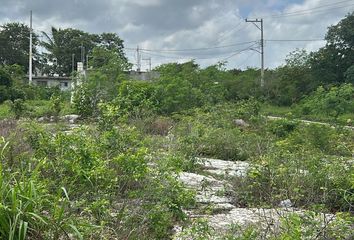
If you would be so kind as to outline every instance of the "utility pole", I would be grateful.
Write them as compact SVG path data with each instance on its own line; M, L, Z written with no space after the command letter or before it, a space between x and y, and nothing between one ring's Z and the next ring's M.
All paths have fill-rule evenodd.
M137 72L140 72L141 70L141 58L139 46L137 46L137 51L136 49L137 53Z
M72 57L72 81L73 79L75 68L75 55L73 52Z
M85 55L85 48L82 44L81 47L81 61L84 67Z
M29 48L29 83L31 86L32 82L32 30L33 32L32 25L32 9L30 12L30 34L29 41L30 39Z
M143 58L143 60L148 61L149 67L149 72L151 72L152 68L152 64L151 57L147 58Z
M88 72L89 66L89 56L87 53L86 58L86 68Z
M246 22L250 22L254 24L261 32L261 40L260 44L261 48L260 55L261 53L261 86L263 89L264 85L264 38L263 23L263 19L252 19L254 20L245 19ZM256 23L260 23L260 27L258 24Z

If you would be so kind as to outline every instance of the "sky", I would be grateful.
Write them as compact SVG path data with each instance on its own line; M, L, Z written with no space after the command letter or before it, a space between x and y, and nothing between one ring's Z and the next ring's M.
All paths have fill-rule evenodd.
M127 56L132 63L136 63L136 49L138 45L142 60L142 69L148 69L148 58L151 58L152 67L169 62L184 62L193 59L203 67L223 62L228 69L241 69L260 66L260 31L253 23L245 22L246 18L250 19L263 18L265 43L264 52L266 68L275 68L282 65L287 55L298 48L303 48L309 51L315 51L325 45L324 38L328 27L336 24L350 12L354 11L354 0L182 0L32 0L0 0L0 24L17 21L29 24L29 11L33 10L33 28L38 34L42 31L49 32L51 25L60 28L76 28L92 33L115 32L123 39Z

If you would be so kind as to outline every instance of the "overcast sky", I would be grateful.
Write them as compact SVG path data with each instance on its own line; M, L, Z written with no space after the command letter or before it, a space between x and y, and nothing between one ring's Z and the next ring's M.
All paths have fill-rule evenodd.
M260 41L260 31L251 23L245 23L244 18L264 18L264 28L265 48L265 64L267 68L273 68L283 64L287 54L297 48L304 48L309 51L313 51L324 45L324 41L293 42L289 41L268 41L272 40L316 40L324 38L328 26L335 24L348 13L354 10L354 0L206 0L38 0L0 0L0 24L15 21L29 23L29 10L33 10L33 26L36 31L48 31L52 25L59 28L77 28L91 33L115 32L125 41L126 53L132 63L136 61L135 53L132 49L140 46L143 59L151 56L153 66L167 62L181 62L192 59L204 67L222 61L227 60L227 68L233 68L260 67L260 57L256 50L259 50L259 43L252 41ZM147 69L147 61L143 61L143 69Z

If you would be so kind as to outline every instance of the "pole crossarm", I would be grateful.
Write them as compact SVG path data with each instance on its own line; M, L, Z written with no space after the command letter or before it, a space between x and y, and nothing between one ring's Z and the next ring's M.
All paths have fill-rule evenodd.
M261 19L255 18L257 19L247 19L246 17L245 21L248 22L253 23L261 32L261 51L256 51L259 52L261 55L261 86L263 89L264 85L264 36L263 25L263 21L262 17ZM259 24L260 22L260 26Z

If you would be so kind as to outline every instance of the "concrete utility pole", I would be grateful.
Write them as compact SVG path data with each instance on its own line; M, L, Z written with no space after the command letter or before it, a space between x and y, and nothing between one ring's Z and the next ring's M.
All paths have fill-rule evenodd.
M85 48L82 44L80 48L81 50L81 62L83 63L83 67L85 63Z
M74 80L75 64L75 55L73 52L72 57L72 65L71 80L72 80L71 83L71 92L70 103L73 103L74 97L74 90L76 86L75 82L74 84Z
M137 51L136 49L137 53L137 72L140 72L141 70L141 58L139 46L137 46Z
M254 20L245 19L246 22L250 22L254 24L261 32L261 44L260 42L261 48L261 52L260 50L261 58L261 86L263 89L264 85L264 38L263 23L263 19L252 19ZM258 24L256 23L260 23L260 27Z
M73 52L72 57L72 79L73 79L75 68L75 55Z
M32 24L32 9L30 12L30 34L29 39L30 37L29 41L30 39L29 48L29 83L31 86L32 82L32 31L33 33Z
M86 68L88 72L89 66L89 56L87 53L86 58Z

